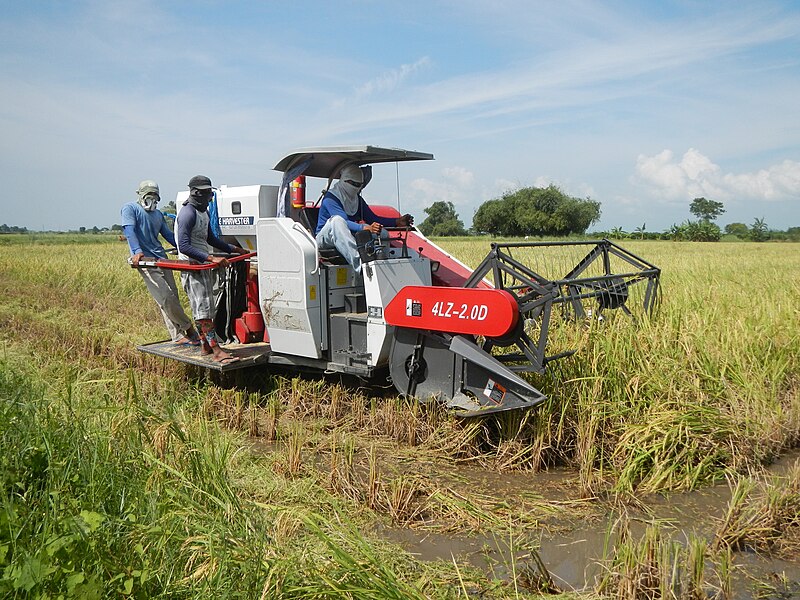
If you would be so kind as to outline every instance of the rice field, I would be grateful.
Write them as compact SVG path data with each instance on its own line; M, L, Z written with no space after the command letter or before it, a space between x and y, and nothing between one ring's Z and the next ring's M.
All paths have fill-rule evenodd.
M625 319L555 324L549 353L578 349L531 381L550 396L547 404L533 412L459 421L441 410L338 381L263 372L232 380L137 353L135 345L165 338L162 322L138 275L126 265L127 245L112 236L0 236L0 382L3 477L0 499L0 592L7 597L108 597L379 598L538 597L543 593L577 597L662 598L733 597L738 554L747 549L797 561L800 520L799 472L771 479L763 469L798 445L800 430L800 255L797 244L625 242L624 247L662 268L662 301L655 317L635 324ZM730 486L731 498L710 535L676 542L656 522L640 534L623 519L604 522L611 508L624 511L647 502L648 495L702 489L720 482ZM594 557L606 575L577 591L552 580L537 547L543 529L580 520L613 529L605 555ZM421 561L380 534L387 527L442 534L489 534L509 541L503 568L487 572L454 557L451 561ZM488 252L488 239L440 240L444 248L474 268ZM514 476L521 485L513 498L464 474L465 470ZM537 472L564 472L568 490L555 499L537 490ZM795 588L766 582L779 594ZM536 268L563 269L555 260Z

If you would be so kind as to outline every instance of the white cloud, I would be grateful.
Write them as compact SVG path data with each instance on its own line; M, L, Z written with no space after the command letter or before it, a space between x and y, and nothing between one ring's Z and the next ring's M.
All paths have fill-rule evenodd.
M723 173L721 167L694 148L690 148L678 161L671 150L665 150L653 156L638 155L633 183L647 188L656 195L668 200L679 200L683 202L688 198L703 196L720 201L737 200L773 201L795 198L800 194L800 162L786 160L776 165L750 173Z
M356 97L361 98L377 93L382 94L390 92L395 89L405 80L417 72L428 67L431 63L429 57L425 56L411 64L403 64L398 68L389 70L368 81L356 89Z
M797 198L800 194L800 162L785 160L780 163L754 173L744 174L729 174L724 177L725 183L745 197L770 201Z
M412 192L411 203L418 208L423 209L438 201L451 202L457 207L464 207L473 203L475 199L475 178L474 173L462 167L445 167L441 172L441 179L433 180L425 178L419 178L410 182L409 186Z
M493 189L497 192L492 195L492 197L498 197L503 195L504 193L518 189L523 186L517 181L512 181L508 179L503 178L499 178L494 181Z
M446 180L456 187L464 189L470 187L474 184L475 178L473 173L462 167L449 167L442 170L442 174L445 180Z

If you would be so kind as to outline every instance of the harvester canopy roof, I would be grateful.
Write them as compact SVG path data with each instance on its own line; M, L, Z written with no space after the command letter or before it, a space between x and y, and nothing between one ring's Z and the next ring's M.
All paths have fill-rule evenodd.
M303 175L330 179L336 178L342 167L348 164L362 165L380 163L425 160L434 160L433 154L394 148L385 148L367 145L361 146L340 146L298 149L290 153L275 165L274 170L285 173L306 160L311 161L303 171Z

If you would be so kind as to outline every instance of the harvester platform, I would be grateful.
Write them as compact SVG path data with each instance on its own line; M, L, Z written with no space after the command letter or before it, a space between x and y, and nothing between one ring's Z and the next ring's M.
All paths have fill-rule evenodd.
M270 354L270 343L228 344L222 347L240 359L239 361L229 362L222 364L213 360L210 355L203 355L198 346L191 346L177 345L169 340L140 345L136 348L140 351L189 364L222 372L227 372L268 363Z

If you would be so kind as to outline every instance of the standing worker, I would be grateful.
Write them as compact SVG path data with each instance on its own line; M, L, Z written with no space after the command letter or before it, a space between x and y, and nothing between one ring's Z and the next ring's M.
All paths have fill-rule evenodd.
M160 197L158 184L151 180L143 180L137 190L138 200L124 205L121 210L123 232L129 244L131 255L129 262L137 268L140 261L144 256L166 259L166 253L158 238L160 233L172 246L176 245L173 233L166 224L163 215L157 208ZM172 271L159 268L138 268L139 273L142 277L149 292L158 305L171 338L177 345L200 345L199 337L191 321L180 304L177 288Z
M211 256L212 247L227 253L246 254L246 250L226 243L218 238L212 231L208 209L209 203L213 197L213 188L208 177L199 175L191 178L188 184L189 196L180 209L175 222L175 236L180 259L215 263L218 267L225 268L229 264L227 258ZM216 312L216 306L214 300L214 276L209 270L181 271L182 284L188 296L195 322L203 343L202 353L212 355L213 360L222 364L228 364L239 360L239 358L223 350L218 341L213 320Z

